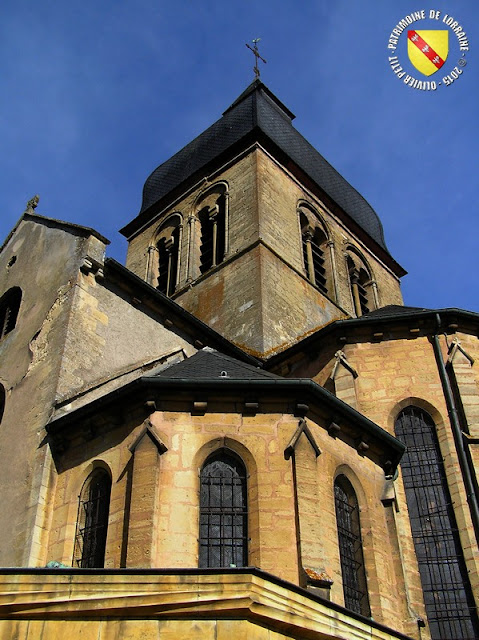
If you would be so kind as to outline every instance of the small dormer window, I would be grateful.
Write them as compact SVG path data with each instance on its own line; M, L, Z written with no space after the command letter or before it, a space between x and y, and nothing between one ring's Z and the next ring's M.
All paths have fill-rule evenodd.
M15 328L18 316L22 295L22 290L18 287L13 287L6 292L0 299L0 340Z

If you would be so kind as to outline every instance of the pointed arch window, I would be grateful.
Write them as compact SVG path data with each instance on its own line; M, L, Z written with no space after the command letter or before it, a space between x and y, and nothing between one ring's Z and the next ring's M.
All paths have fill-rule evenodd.
M0 299L0 340L14 329L16 325L22 297L22 290L18 287L13 287L6 292Z
M201 274L205 273L210 269L222 263L226 257L227 243L228 193L225 185L217 185L211 189L201 199L199 205L198 217L200 225L200 270Z
M222 450L207 459L200 473L200 522L199 567L238 567L247 566L247 522L248 518L247 503L246 470L242 461L234 454Z
M434 421L427 412L414 406L409 406L400 413L395 424L396 437L408 446L401 462L401 467L413 538L420 574L431 636L433 640L473 639L479 637L479 626L451 499Z
M328 294L330 275L330 271L326 253L327 237L325 230L318 217L317 213L308 206L303 204L299 206L299 214L301 230L303 258L304 269L308 280L324 294Z
M156 241L156 246L158 253L158 267L157 286L158 290L168 296L172 296L177 287L178 283L182 221L180 215L174 215L169 218L160 228L157 234Z
M354 490L350 482L343 474L336 479L334 487L335 506L342 578L345 607L364 616L370 616L370 609L363 555L358 501Z
M80 495L74 557L74 565L83 568L100 568L104 566L107 532L108 526L111 486L111 476L104 468L96 468L85 481Z

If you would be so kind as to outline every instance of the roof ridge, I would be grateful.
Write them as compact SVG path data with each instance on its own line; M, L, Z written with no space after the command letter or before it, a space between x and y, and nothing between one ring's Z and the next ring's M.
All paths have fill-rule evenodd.
M255 96L260 92L265 94L274 104L279 109L283 116L286 116L290 122L296 117L294 113L259 79L257 77L222 114L224 116L235 108L251 94Z
M215 350L203 348L187 358L177 363L173 363L169 366L164 368L152 377L173 378L178 377L171 374L181 372L183 377L201 379L215 379L220 377L241 380L256 378L276 379L280 377L265 370L262 367L243 362L234 357Z

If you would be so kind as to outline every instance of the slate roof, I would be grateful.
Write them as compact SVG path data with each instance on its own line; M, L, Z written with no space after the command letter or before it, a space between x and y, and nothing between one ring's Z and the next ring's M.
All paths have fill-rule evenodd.
M382 225L378 216L368 203L319 153L292 125L293 114L280 101L260 80L255 80L224 113L220 119L177 153L153 171L144 184L142 206L138 218L143 219L146 212L181 184L246 136L254 132L264 134L304 172L338 205L383 249L389 254L385 243ZM136 221L132 221L121 230L127 236L134 231Z
M173 379L208 379L215 378L222 379L248 380L263 379L278 379L281 377L240 361L234 358L218 352L208 347L199 351L194 355L180 362L164 369L154 377L159 377Z
M365 314L356 320L366 319L373 317L389 317L400 316L413 313L427 312L434 311L430 309L409 306L395 305L388 305L372 311Z

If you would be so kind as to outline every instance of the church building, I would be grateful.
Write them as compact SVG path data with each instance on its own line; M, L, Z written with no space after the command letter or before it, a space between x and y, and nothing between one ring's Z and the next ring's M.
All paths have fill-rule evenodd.
M479 314L454 308L428 309L404 306L399 284L405 270L389 252L378 214L293 126L293 113L257 77L212 126L152 172L144 184L141 210L120 232L129 240L126 267L105 255L109 241L95 230L37 214L38 198L33 198L0 249L0 638L19 640L136 640L288 640L472 640L479 637L478 471L479 467Z

